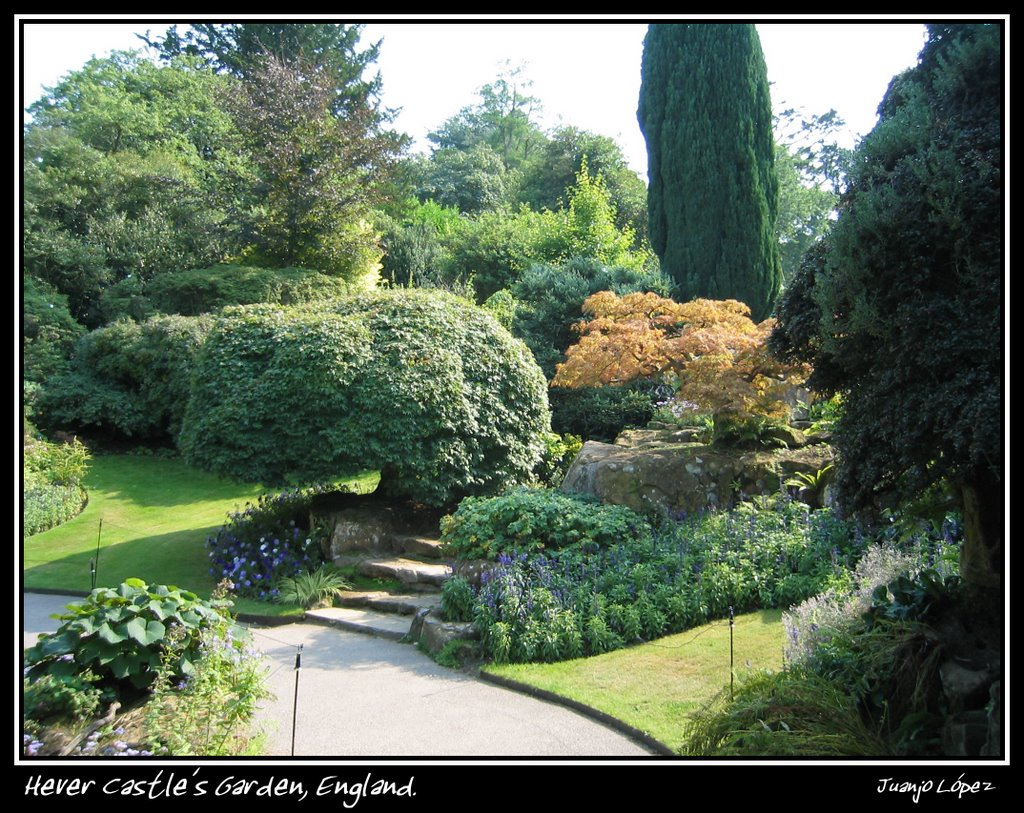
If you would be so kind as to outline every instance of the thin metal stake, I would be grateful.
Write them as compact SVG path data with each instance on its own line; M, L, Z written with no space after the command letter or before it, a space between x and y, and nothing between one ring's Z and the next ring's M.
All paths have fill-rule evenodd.
M96 590L98 563L100 548L100 541L102 529L102 516L99 521L97 540L96 554L94 559L90 560L91 578L91 589Z
M294 756L296 726L297 704L299 681L299 673L301 669L301 652L304 645L300 643L296 652L295 659L295 685L293 705L292 735L291 740L291 756Z
M734 631L734 609L730 605L729 612L730 642L730 699L732 700L734 696L734 649L733 645Z

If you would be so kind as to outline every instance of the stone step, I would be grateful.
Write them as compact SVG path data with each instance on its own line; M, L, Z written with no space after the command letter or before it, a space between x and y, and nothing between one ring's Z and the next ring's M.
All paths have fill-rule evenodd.
M394 594L383 591L345 591L339 594L337 601L342 607L353 608L365 608L380 612L409 616L414 615L421 609L435 607L440 605L440 593L432 591L413 594Z
M419 558L437 560L444 558L441 549L441 543L439 539L418 535L395 536L392 544L396 553L412 556Z
M374 578L386 578L399 580L406 589L415 592L433 591L440 587L451 574L451 570L447 565L411 557L382 557L364 553L340 555L334 558L334 564L340 567L356 566L359 573Z
M365 575L373 577L398 579L404 586L420 591L425 586L440 587L452 575L449 565L422 561L418 559L407 557L396 557L385 559L364 559L359 566L359 571Z
M390 639L395 641L404 639L409 633L412 619L408 616L384 613L369 609L361 608L332 607L306 611L306 619L315 623Z

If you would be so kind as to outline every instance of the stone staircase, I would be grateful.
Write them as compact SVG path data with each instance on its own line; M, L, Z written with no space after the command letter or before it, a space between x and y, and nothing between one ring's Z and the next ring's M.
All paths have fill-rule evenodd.
M440 609L440 587L451 574L451 569L442 559L439 540L428 536L411 534L380 534L368 544L353 545L350 541L333 547L333 562L338 567L354 567L359 574L372 578L401 582L402 591L374 590L355 590L343 592L335 602L338 606L307 611L306 618L313 622L396 640L408 638L415 617Z

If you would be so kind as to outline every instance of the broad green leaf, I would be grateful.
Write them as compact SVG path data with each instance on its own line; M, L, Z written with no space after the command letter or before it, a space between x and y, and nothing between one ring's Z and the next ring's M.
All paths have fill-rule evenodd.
M37 656L41 658L63 655L74 651L79 639L78 635L69 631L46 637L45 639L41 639L34 649Z
M140 644L146 645L146 620L137 616L129 621L121 628L128 637Z
M165 625L158 621L148 620L146 626L147 646L160 642L166 636L166 629Z
M124 642L128 638L127 634L123 631L125 625L121 625L116 632L108 623L103 623L98 630L97 635L100 639L111 644L118 644Z

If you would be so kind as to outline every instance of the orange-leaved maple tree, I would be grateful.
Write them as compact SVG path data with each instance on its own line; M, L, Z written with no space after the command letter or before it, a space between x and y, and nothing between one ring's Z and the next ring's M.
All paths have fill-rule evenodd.
M571 388L622 384L638 378L674 378L678 383L677 399L695 404L701 410L711 413L715 423L786 419L790 407L782 398L789 389L802 383L811 370L805 365L779 362L768 350L765 342L775 323L770 319L756 325L750 318L750 309L740 301L698 299L681 304L652 293L633 293L621 296L607 290L593 295L584 302L583 312L593 318L576 326L582 338L567 350L565 362L558 366L552 385Z

